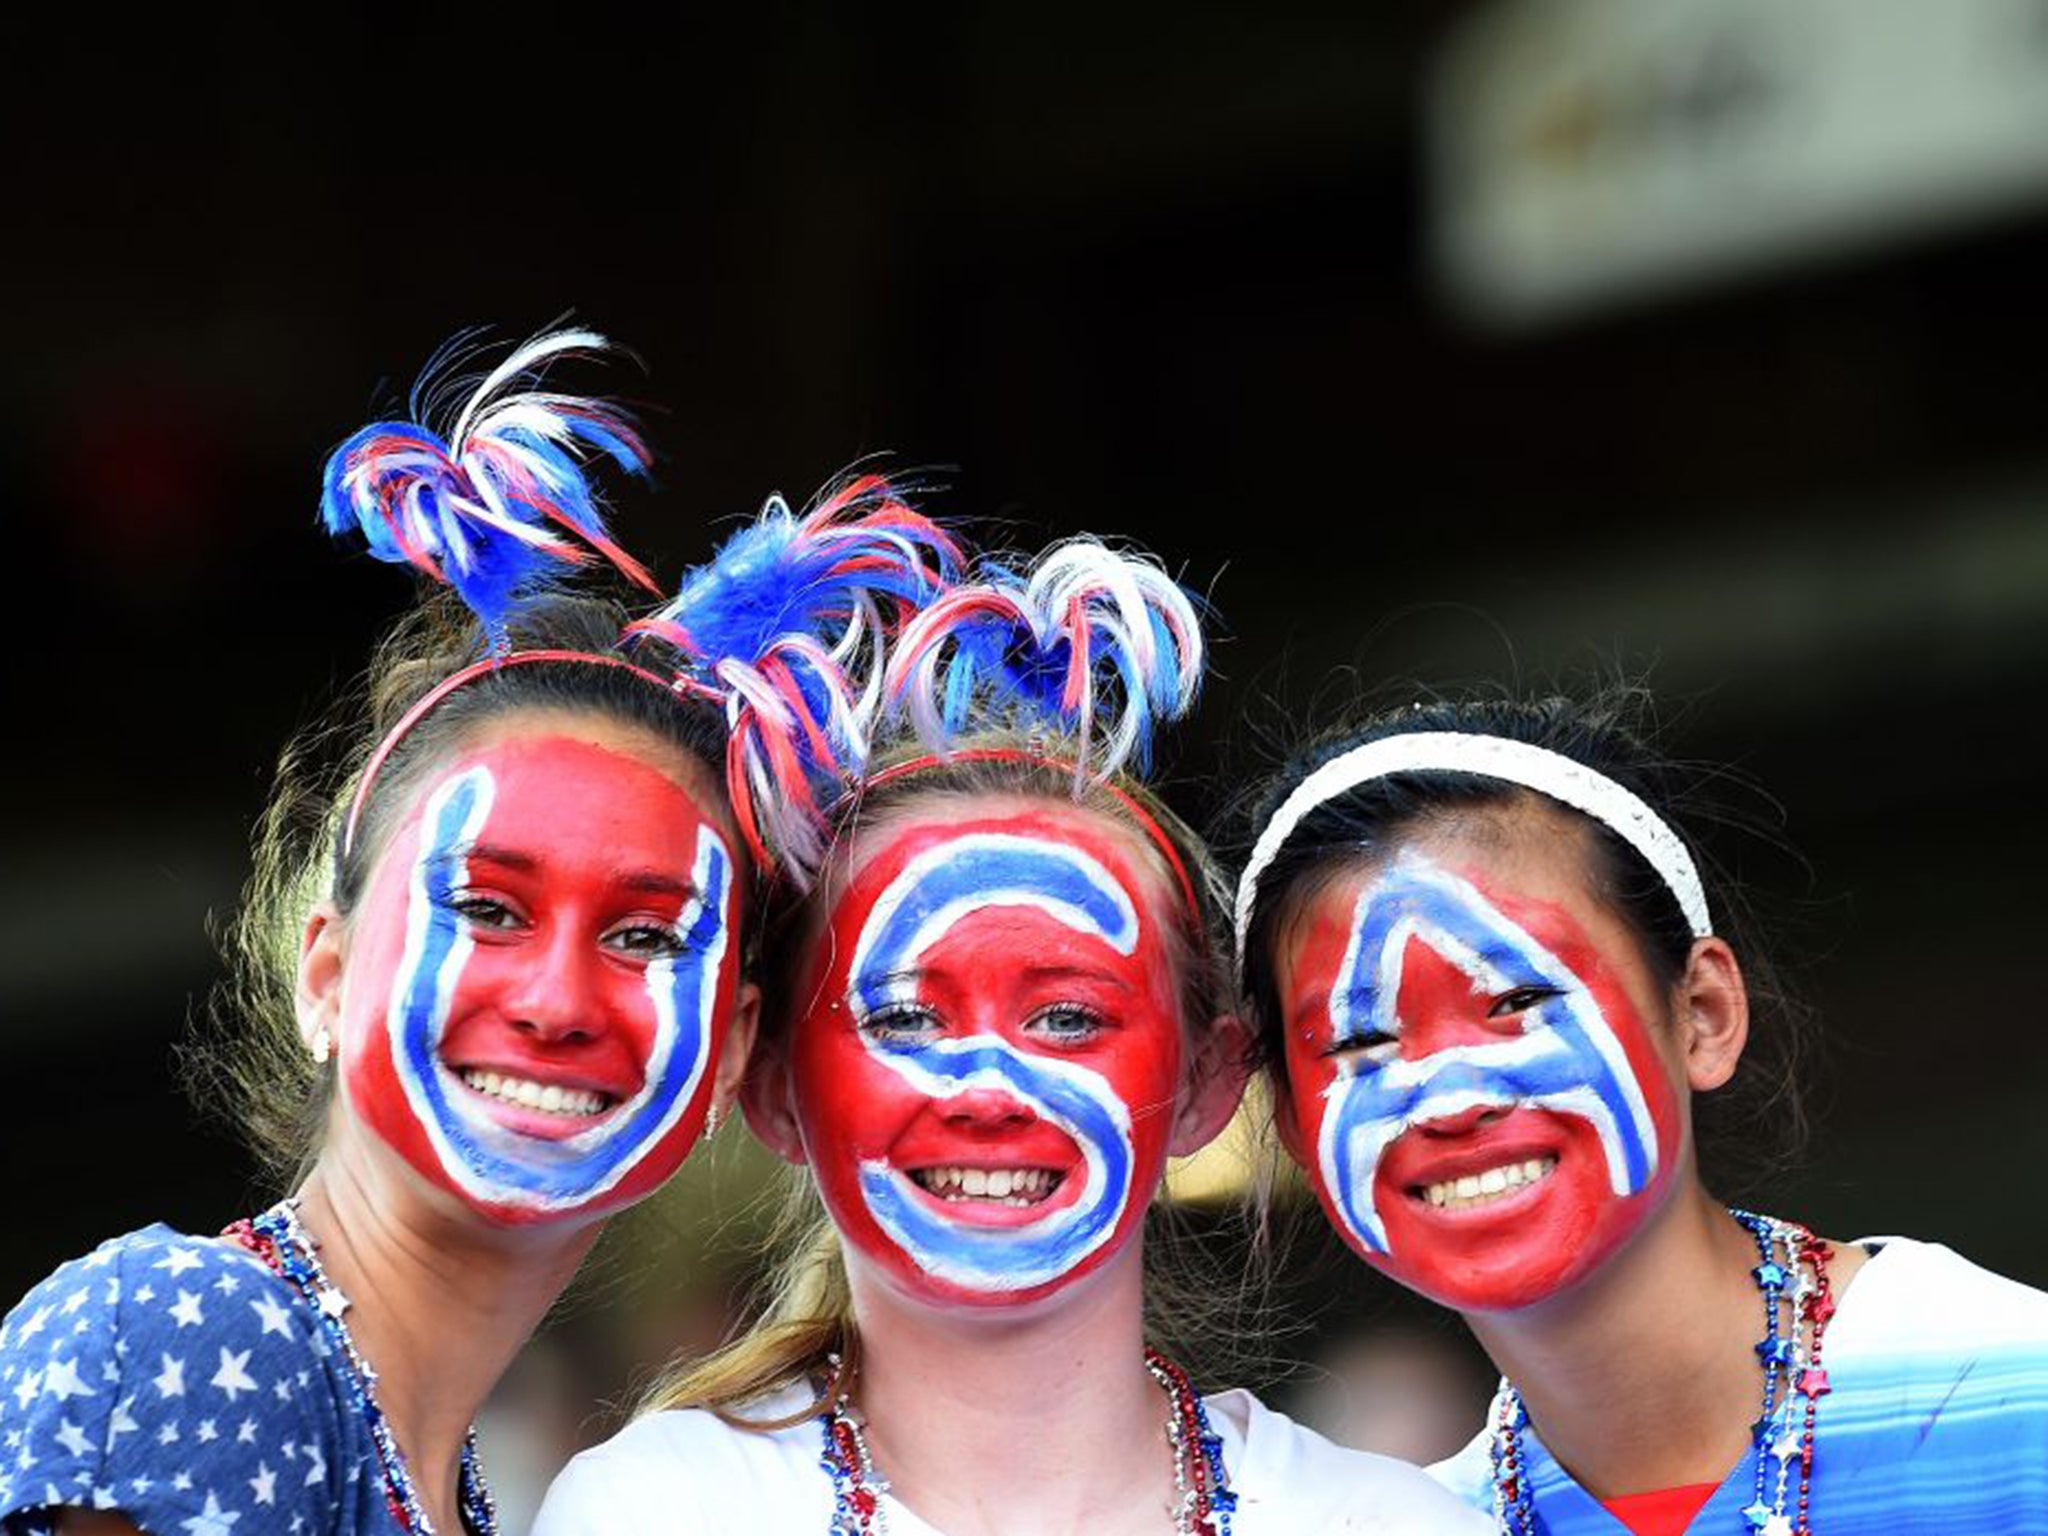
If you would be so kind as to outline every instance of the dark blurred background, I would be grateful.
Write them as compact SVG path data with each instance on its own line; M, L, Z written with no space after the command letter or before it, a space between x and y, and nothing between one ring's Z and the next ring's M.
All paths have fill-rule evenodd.
M1337 6L725 7L686 17L603 7L339 12L292 36L274 13L174 10L22 44L11 70L3 468L17 621L7 663L9 828L0 879L7 1201L0 1299L99 1237L155 1219L210 1230L258 1199L245 1158L180 1099L169 1065L187 1013L218 974L207 923L231 911L273 754L408 600L402 575L325 546L312 527L319 462L458 327L529 333L567 311L635 347L648 372L618 380L664 453L658 494L622 497L625 538L671 577L771 488L799 497L861 454L945 469L934 505L1027 545L1077 529L1131 535L1159 550L1221 615L1209 704L1174 765L1184 806L1211 812L1244 772L1225 738L1303 716L1333 666L1368 684L1632 670L1671 704L1680 753L1734 764L1776 795L1800 862L1753 841L1717 849L1756 884L1828 1034L1813 1155L1755 1198L1837 1235L1905 1231L2048 1284L2048 1230L2031 1175L2048 1157L2037 995L2048 662L2048 305L2048 0L1506 0ZM735 1203L758 1166L734 1145L659 1204L507 1392L534 1466L600 1427L588 1404L678 1342L713 1338L744 1271ZM1290 1260L1303 1411L1366 1440L1422 1372L1472 1389L1457 1334L1312 1237Z

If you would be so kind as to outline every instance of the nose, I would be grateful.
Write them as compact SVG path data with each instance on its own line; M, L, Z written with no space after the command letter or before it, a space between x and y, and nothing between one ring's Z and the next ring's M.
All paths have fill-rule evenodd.
M998 1088L978 1087L963 1090L948 1096L938 1106L939 1115L948 1123L964 1129L983 1130L1012 1130L1032 1123L1039 1117L1030 1106L1015 1096Z
M1414 1130L1425 1136L1450 1138L1464 1135L1496 1120L1509 1112L1504 1106L1480 1106L1418 1123Z
M599 1033L600 1001L596 972L597 957L572 933L560 930L546 937L528 953L528 962L506 997L507 1012L513 1027L537 1040L550 1043L588 1039Z

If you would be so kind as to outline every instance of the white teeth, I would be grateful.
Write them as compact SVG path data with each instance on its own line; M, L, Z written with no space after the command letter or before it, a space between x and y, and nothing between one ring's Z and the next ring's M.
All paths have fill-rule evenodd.
M1556 1156L1545 1156L1489 1169L1478 1175L1469 1175L1424 1186L1420 1192L1431 1207L1456 1209L1483 1203L1534 1183L1547 1175L1556 1167Z
M1043 1200L1057 1183L1061 1175L1048 1168L989 1169L939 1166L916 1170L912 1176L926 1190L949 1200L972 1199L996 1200L1011 1206L1029 1206Z
M564 1087L556 1084L545 1084L478 1069L466 1069L460 1074L464 1083L477 1092L526 1108L567 1117L589 1117L603 1112L611 1102L610 1097L602 1092Z

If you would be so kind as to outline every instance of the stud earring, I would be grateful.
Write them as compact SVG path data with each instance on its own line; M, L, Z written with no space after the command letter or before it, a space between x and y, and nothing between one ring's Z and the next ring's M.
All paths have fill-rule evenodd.
M721 1113L718 1105L714 1102L708 1109L703 1134L704 1139L708 1140L716 1136L721 1123Z
M332 1038L328 1027L322 1023L315 1031L309 1045L312 1058L316 1065L325 1065L330 1059L332 1052Z

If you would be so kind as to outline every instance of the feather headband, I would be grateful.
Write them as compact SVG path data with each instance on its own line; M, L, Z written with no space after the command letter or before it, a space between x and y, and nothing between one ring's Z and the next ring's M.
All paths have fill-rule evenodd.
M626 629L629 640L665 646L677 689L713 700L725 710L728 729L726 780L737 820L757 859L774 861L801 884L807 882L829 842L828 804L866 767L888 644L912 614L959 580L962 553L947 532L909 507L888 480L874 474L844 480L801 517L779 496L771 497L757 520L727 540L713 560L686 575L674 600Z
M1155 724L1185 716L1197 697L1205 663L1200 620L1189 596L1150 558L1111 549L1091 537L1056 544L1023 575L995 562L984 562L977 580L939 596L912 618L896 641L885 675L885 703L904 716L928 750L944 758L976 726L992 722L1028 734L1055 732L1073 741L1075 778L1106 781L1121 771L1147 769Z
M597 555L649 591L659 591L645 569L612 541L584 462L604 458L630 473L645 474L649 453L624 413L602 402L542 388L544 371L560 359L603 354L610 344L594 331L571 329L544 334L515 348L463 398L444 438L423 421L373 423L344 441L326 461L320 518L331 535L360 532L375 559L409 565L450 586L479 617L494 650L507 649L508 620L520 601ZM410 397L415 418L429 414L422 403L447 392L459 341L431 361Z

